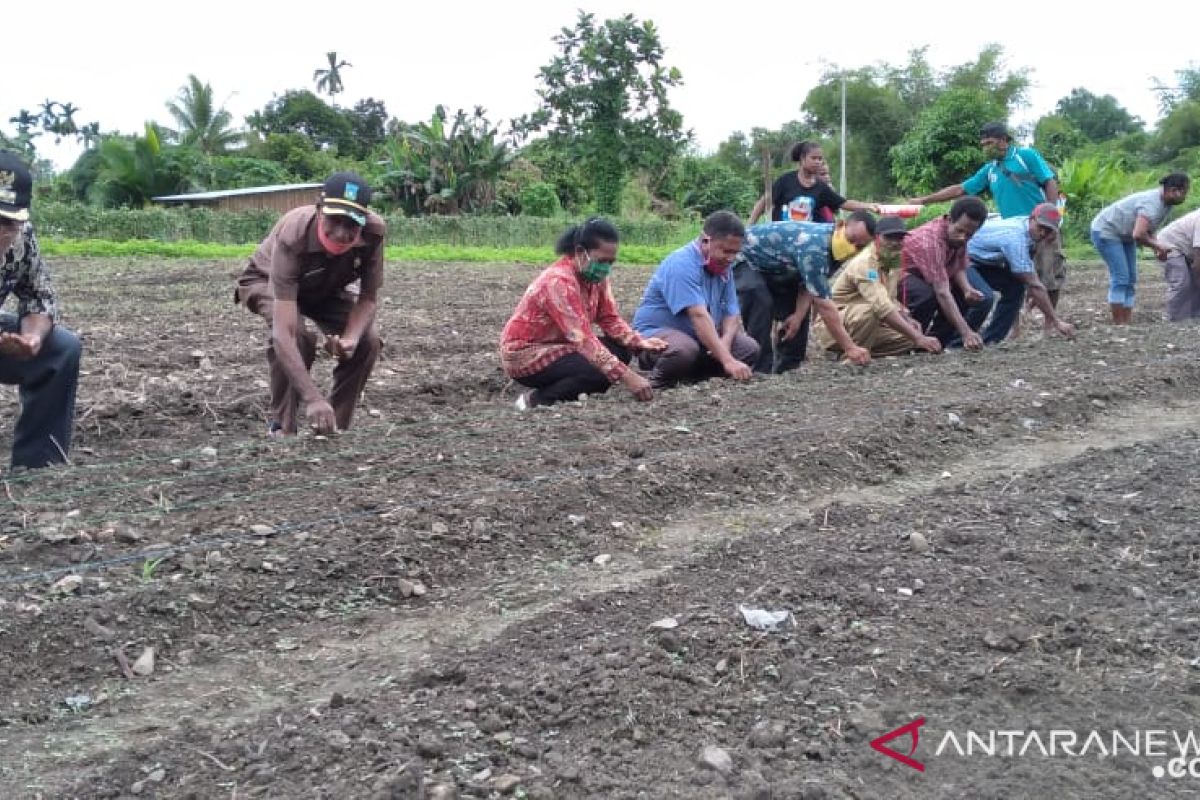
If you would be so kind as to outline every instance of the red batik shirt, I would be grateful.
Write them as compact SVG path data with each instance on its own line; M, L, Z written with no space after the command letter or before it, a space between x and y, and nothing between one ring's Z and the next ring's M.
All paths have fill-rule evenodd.
M594 323L606 335L631 350L640 350L643 339L620 317L607 280L592 284L581 280L571 257L564 257L541 273L529 286L502 332L500 348L503 371L512 379L538 373L557 360L572 353L580 353L612 382L620 380L628 368L602 344L592 328Z

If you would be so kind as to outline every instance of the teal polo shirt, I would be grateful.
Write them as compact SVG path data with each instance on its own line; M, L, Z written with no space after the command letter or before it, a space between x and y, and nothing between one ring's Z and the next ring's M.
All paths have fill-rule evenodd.
M1042 185L1056 176L1037 149L1016 147L1010 143L1004 159L991 161L984 165L972 176L961 184L964 192L977 196L987 189L991 192L1001 217L1006 218L1030 215L1035 206L1046 200Z

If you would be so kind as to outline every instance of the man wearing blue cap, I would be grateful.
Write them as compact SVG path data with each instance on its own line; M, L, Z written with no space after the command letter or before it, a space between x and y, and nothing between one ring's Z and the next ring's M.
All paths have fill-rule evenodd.
M270 376L270 433L288 435L296 434L298 405L303 401L307 420L318 434L349 428L355 407L381 350L381 341L374 327L378 290L382 286L386 229L384 221L367 208L372 192L363 179L353 172L338 172L328 178L317 204L297 208L283 215L255 252L238 282L235 299L266 320L271 331L267 354ZM312 320L326 336L325 348L338 362L333 371L333 389L326 400L309 373L317 348L317 336L306 328L302 316Z
M13 154L0 151L0 307L11 293L17 300L17 314L0 313L0 383L19 386L21 410L15 423L11 465L38 468L65 461L70 447L82 344L76 335L56 323L57 303L48 271L42 259L29 215L32 192L32 176L23 162Z

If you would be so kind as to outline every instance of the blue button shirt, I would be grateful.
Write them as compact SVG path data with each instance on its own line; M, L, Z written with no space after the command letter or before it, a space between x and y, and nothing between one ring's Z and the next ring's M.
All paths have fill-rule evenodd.
M705 306L719 332L723 319L740 314L734 282L729 272L722 276L711 275L704 268L704 259L696 240L670 254L663 260L650 279L633 320L633 327L643 336L651 336L665 329L680 330L695 338L696 332L686 313L687 308L698 305Z
M971 261L990 266L1006 266L1014 274L1033 273L1035 269L1032 254L1034 243L1028 229L1029 221L1028 217L1016 217L1008 219L990 219L969 239L967 247L968 256Z

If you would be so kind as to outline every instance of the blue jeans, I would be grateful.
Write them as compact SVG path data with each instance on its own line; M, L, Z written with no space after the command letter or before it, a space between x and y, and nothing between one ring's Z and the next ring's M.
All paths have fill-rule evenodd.
M1005 265L989 265L973 262L968 272L968 279L974 287L985 293L990 289L997 297L991 318L981 335L985 344L996 344L1005 340L1019 316L1025 295L1025 284Z
M81 350L81 342L71 331L56 325L44 341L37 356L26 361L0 355L0 383L19 386L21 411L14 427L12 465L36 468L62 462L70 447ZM11 333L20 331L16 315L4 313L0 315L0 330Z
M1105 238L1093 229L1090 234L1092 243L1108 267L1110 278L1108 300L1110 304L1133 308L1135 299L1137 278L1137 255L1136 246L1132 241L1127 242Z

